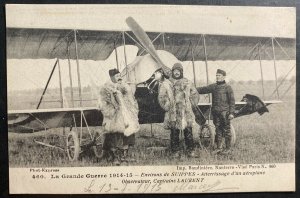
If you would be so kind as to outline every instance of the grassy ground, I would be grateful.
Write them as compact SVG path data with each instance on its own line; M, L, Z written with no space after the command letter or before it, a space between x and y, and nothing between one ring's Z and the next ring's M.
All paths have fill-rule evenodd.
M174 159L169 157L169 153L165 152L150 152L147 148L152 147L169 146L169 131L164 130L160 125L156 124L152 125L152 133L156 138L143 137L146 136L151 136L151 125L142 125L140 131L136 136L136 145L131 154L135 156L137 162L121 165L154 165L203 164L225 164L258 163L277 163L294 162L295 152L295 100L291 96L286 102L269 106L270 113L266 113L262 116L255 114L234 119L232 123L236 129L237 140L231 155L225 157L212 155L208 152L197 148L197 152L201 155L199 159L190 159L183 157L180 159ZM21 134L9 133L9 162L11 167L23 167L76 166L110 166L111 164L104 161L98 162L90 150L83 154L79 161L70 162L66 153L58 149L50 148L36 144L34 140L44 141L64 147L66 145L65 140L62 136L62 129L53 129L47 132L41 132L33 134ZM197 130L194 130L194 138L197 144L199 140ZM100 131L100 128L93 128L92 130Z

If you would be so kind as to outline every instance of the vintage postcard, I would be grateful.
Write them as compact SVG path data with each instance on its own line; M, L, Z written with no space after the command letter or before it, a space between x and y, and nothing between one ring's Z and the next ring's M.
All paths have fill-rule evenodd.
M6 5L8 120L9 188L10 194L102 194L125 193L197 193L295 191L295 168L296 38L296 7L252 7L148 5Z

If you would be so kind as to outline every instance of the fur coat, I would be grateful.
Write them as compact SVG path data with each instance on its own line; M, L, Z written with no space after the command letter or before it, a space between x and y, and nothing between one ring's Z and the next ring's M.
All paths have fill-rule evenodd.
M107 82L100 88L100 92L98 102L98 109L102 112L103 116L103 126L106 132L111 133L119 132L120 133L124 133L124 135L128 136L135 133L139 130L138 113L138 106L130 87L125 83L118 84L120 83Z
M185 78L182 78L177 80L175 79L171 79L173 83L173 90L175 103L176 115L176 121L175 128L181 130L182 130L188 127L193 127L193 125L195 121L195 116L193 110L193 105L197 105L199 101L199 95L195 87L192 82Z
M167 79L163 80L165 81L160 82L158 92L158 101L160 105L165 112L164 119L164 128L166 129L170 129L175 127L176 117L175 111L176 112L175 106L175 102L173 90L173 84Z

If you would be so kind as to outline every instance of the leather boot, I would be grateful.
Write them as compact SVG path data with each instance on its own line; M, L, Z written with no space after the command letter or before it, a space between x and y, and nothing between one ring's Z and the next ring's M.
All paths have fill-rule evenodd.
M222 150L222 140L219 136L218 138L218 134L216 137L217 148L211 153L215 154L219 154Z
M119 166L121 162L120 161L120 157L118 149L114 148L111 149L112 153L112 156L113 160L112 161L113 165Z
M128 149L124 149L121 157L121 161L130 162L135 162L136 160L135 159L130 157L129 154Z
M170 137L171 151L172 153L176 153L179 149L179 145L180 147L179 142L180 144L179 139L179 135L180 131L177 129L171 129Z
M187 149L187 157L194 158L199 158L199 155L196 154L194 150L194 141L192 131L192 127L187 127L184 131L185 142Z
M187 127L187 128L183 130L184 134L185 142L187 149L188 152L191 151L195 150L194 149L194 142L193 138L192 129L191 127Z
M226 136L225 139L225 143L226 147L224 151L223 150L222 154L226 154L225 155L230 153L231 149L231 136Z

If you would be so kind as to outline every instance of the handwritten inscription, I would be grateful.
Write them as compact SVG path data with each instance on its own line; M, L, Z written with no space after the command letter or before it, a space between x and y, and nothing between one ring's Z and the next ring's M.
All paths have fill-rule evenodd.
M103 183L97 184L97 182L94 178L88 185L87 187L84 187L83 191L86 193L100 193L118 192L123 192L121 193L130 192L142 193L151 192L159 192L161 189L162 183L153 183L155 184L148 183L132 184L124 183L121 185L114 185L110 183Z
M117 185L110 183L101 183L101 181L97 181L96 179L93 179L87 186L83 188L83 192L88 193L107 193L114 192L129 193L133 192L140 193L155 193L164 192L165 186L166 188L166 183L150 183L152 182L136 184L132 183L122 183L122 185ZM177 192L214 192L226 190L230 190L234 191L240 189L237 187L222 187L222 182L219 180L216 181L211 183L197 184L198 183L185 182L178 185L173 186L172 188L172 192L176 193Z

